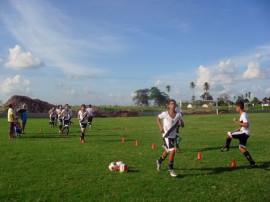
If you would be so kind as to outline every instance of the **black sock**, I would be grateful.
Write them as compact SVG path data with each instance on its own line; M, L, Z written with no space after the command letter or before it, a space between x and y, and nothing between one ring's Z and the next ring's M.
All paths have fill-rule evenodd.
M173 170L173 162L169 162L169 169L172 170Z
M244 155L251 164L255 164L255 163L252 158L248 151L247 151L243 153Z
M167 158L165 156L165 158L162 156L161 156L158 161L160 164Z
M227 138L226 141L226 147L229 148L230 147L231 139L232 138Z
M84 131L81 136L82 139L84 139Z

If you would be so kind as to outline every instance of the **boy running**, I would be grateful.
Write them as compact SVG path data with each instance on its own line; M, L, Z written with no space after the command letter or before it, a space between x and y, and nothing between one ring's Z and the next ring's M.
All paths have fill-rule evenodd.
M63 124L62 126L63 123L63 120L61 115L62 111L62 105L58 105L58 106L56 110L57 117L59 122L59 133L61 133L62 128Z
M49 112L48 112L50 120L50 122L49 123L51 128L53 128L55 125L56 114L56 110L54 106L53 105L52 110L51 108Z
M89 129L93 128L92 127L93 116L94 108L93 110L92 105L88 105L88 108L86 110L89 114L88 121Z
M84 145L85 141L84 139L85 133L85 132L87 125L89 114L86 110L86 105L82 104L81 106L81 110L79 110L78 114L78 118L80 125L82 134L81 132L80 142L81 141Z
M254 161L249 153L246 148L247 140L249 138L250 134L250 123L249 118L246 112L244 112L244 104L243 102L239 102L236 107L236 111L240 114L240 118L238 122L236 118L233 118L233 122L239 126L234 132L228 132L227 134L226 141L226 145L219 150L223 152L225 151L229 151L229 149L232 138L237 139L239 139L239 148L241 152L242 152L249 162L250 163L250 167L254 167L255 166L255 162Z
M162 112L162 113L158 115L157 122L159 129L162 134L163 139L165 144L165 149L159 160L156 161L157 166L157 170L160 171L162 162L165 160L169 153L169 166L168 170L169 174L173 177L177 177L177 174L173 171L174 159L175 153L174 144L176 137L176 130L180 120L181 120L181 115L175 111L176 105L176 101L172 99L171 98L168 102L168 111ZM163 120L163 124L162 126L161 120Z
M67 129L66 132L67 137L69 134L69 130L70 114L69 106L70 105L66 104L64 109L62 110L61 115L63 124L61 125L63 125L61 130L61 134L63 134L65 129Z

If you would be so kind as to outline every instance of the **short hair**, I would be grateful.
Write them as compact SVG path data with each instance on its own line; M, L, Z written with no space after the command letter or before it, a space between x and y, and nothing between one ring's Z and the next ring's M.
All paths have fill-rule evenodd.
M9 104L8 107L11 108L13 107L13 104Z
M86 106L87 105L83 104L80 106L86 108Z
M90 103L89 107L91 108L92 106Z
M242 109L243 111L244 107L244 103L241 101L237 103L237 106L241 108L239 109Z
M174 102L175 106L176 105L176 101L173 99L169 99L167 102L168 106L170 103L170 102Z

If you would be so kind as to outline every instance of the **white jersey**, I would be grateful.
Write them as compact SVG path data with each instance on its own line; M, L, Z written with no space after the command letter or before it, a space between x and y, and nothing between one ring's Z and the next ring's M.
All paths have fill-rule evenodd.
M69 108L68 110L64 109L63 109L61 113L61 117L62 116L64 120L69 120L70 119Z
M90 114L88 115L93 116L94 109L89 107L89 108L86 109L86 111Z
M56 110L54 109L50 109L50 111L48 112L51 118L57 117L56 116Z
M240 131L247 134L248 135L250 135L251 130L250 129L250 125L249 118L246 112L243 112L240 116L239 122L240 121L242 123L248 123L249 125L249 127L248 128L242 127L241 126Z
M88 118L89 114L88 111L81 112L83 111L81 109L78 113L78 115L80 123L87 123L88 122Z
M62 109L56 109L56 113L58 118L62 117L61 116Z
M160 119L163 119L163 127L164 133L162 134L163 138L165 135L174 125L179 123L179 122L182 118L181 114L180 113L176 113L176 116L173 118L170 116L168 111L165 111L158 115L159 120ZM175 127L170 133L169 135L168 133L168 138L175 138L177 133L176 132L177 127Z

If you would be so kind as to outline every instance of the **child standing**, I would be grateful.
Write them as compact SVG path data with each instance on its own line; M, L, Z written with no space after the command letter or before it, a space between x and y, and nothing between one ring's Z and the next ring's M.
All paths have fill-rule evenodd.
M160 171L161 169L162 162L165 160L169 153L169 161L168 170L169 174L173 177L177 177L177 175L174 171L173 169L174 163L174 159L175 153L174 144L176 137L176 133L177 127L181 118L181 114L180 114L175 111L176 105L176 101L172 99L168 101L168 111L162 112L162 113L158 115L157 122L160 131L162 135L164 141L165 149L163 153L160 158L156 161L157 166L157 170ZM163 124L162 126L161 120L163 120Z

